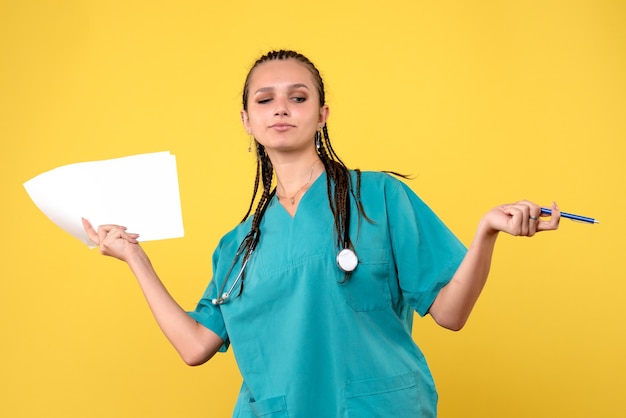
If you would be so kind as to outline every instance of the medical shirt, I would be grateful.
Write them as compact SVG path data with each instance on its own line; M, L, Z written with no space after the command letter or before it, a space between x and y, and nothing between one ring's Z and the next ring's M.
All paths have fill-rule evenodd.
M333 216L329 206L325 172L316 180L302 197L295 214L292 218L274 196L260 224L260 240L246 267L243 293L237 287L227 302L219 306L211 304L225 279L227 290L239 272L241 259L225 278L240 244L250 229L250 219L222 237L213 257L213 279L191 316L225 340L222 350L232 346L243 380L233 417L289 417L293 418L366 417L436 417L437 395L429 369L421 352L412 339L411 331L414 312L425 315L442 287L450 280L467 250L430 209L402 182L384 173L363 172L361 182L361 202L369 221L359 215L352 195L350 236L360 263L347 280L336 264L337 245Z

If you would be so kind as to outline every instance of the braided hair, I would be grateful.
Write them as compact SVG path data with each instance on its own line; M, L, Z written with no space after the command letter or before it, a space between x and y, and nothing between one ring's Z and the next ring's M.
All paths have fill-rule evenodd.
M333 214L337 247L351 246L351 242L344 242L346 231L349 227L349 196L351 192L351 179L349 170L333 149L330 140L326 123L315 135L317 152L327 174L327 192L330 209ZM261 232L259 227L264 213L277 189L272 189L273 171L272 163L263 146L255 139L257 162L253 192L249 207L241 222L246 221L250 215L259 190L262 185L262 192L253 215L251 228L246 238L244 254L244 262L248 259L259 241ZM243 109L247 110L250 80L254 69L261 64L269 61L293 59L306 66L313 76L318 92L320 107L325 105L325 93L324 84L320 73L313 63L305 56L295 51L289 50L279 50L269 52L258 59L251 68L245 80L242 99L243 103ZM360 203L360 171L356 170L357 177L356 194L355 199L357 203L359 214L367 218Z

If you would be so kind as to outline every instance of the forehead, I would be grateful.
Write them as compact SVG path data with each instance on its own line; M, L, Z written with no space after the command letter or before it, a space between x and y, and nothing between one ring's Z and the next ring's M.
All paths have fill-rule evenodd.
M313 89L316 85L313 75L308 67L304 64L294 59L288 59L284 60L274 60L265 62L255 67L250 76L249 82L250 92L254 93L257 89L267 87L276 87L283 84L287 85L304 84Z

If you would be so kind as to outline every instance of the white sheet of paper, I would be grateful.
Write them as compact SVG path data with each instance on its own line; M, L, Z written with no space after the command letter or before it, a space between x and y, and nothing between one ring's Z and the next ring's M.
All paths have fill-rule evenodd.
M76 163L59 167L39 175L24 183L24 187L33 201L46 216L61 228L91 247L95 246L88 238L82 226L81 216L90 221L94 227L104 224L114 224L126 226L128 231L140 234L139 240L144 241L183 237L184 235L176 162L175 156L166 151L106 160Z

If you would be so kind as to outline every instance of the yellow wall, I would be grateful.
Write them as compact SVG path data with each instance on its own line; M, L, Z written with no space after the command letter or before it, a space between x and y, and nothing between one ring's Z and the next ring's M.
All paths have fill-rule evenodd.
M88 249L50 222L30 201L21 183L42 172L67 163L168 150L177 156L186 238L144 244L168 287L183 306L192 309L210 277L210 255L219 237L243 216L252 186L253 160L238 115L241 87L246 71L256 57L270 48L297 48L309 56L324 73L331 110L330 132L337 149L349 165L367 169L390 169L415 175L411 185L467 244L479 217L493 205L527 197L547 205L555 199L563 210L599 217L601 225L591 226L563 221L561 231L532 239L500 237L491 279L466 329L455 334L436 327L429 318L416 323L415 336L430 361L440 392L440 417L624 417L626 385L625 273L623 247L626 206L626 3L617 0L559 1L374 1L262 2L252 0L159 2L150 1L2 0L0 4L0 212L2 221L0 247L0 417L124 417L229 416L241 380L230 352L197 369L184 366L157 328L127 267Z

